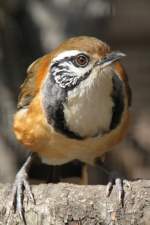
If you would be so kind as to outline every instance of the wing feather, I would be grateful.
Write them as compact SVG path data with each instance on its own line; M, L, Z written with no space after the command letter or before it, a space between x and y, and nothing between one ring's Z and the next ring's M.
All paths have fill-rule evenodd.
M115 63L115 68L116 72L120 75L121 79L124 80L126 88L126 90L128 101L128 106L130 107L132 103L132 94L130 86L128 81L128 77L123 67L120 63Z
M41 83L46 75L47 70L50 62L50 57L51 56L47 55L46 56L39 58L36 60L28 67L27 72L27 76L24 82L21 86L20 89L21 89L20 92L18 99L17 109L28 108L28 107L33 99L36 95L39 90Z
M20 93L18 97L18 100L17 109L25 108L28 107L28 106L34 97L35 95L36 90L35 92L36 87L35 86L35 82L37 74L38 65L40 60L42 59L40 58L36 60L28 67L27 72L27 76L25 80L21 86L20 88L20 90L21 88Z

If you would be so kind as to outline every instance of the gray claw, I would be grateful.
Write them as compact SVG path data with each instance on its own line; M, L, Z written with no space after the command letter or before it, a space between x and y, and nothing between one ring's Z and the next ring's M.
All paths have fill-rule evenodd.
M119 203L123 206L124 200L124 193L123 184L123 180L120 178L116 178L115 181L116 186L118 190Z
M12 193L12 197L11 204L9 208L7 213L8 217L12 214L11 211L13 210L18 213L20 217L24 224L25 225L26 225L26 220L25 220L23 203L24 195L24 190L29 200L31 200L34 204L35 202L34 197L29 184L28 179L28 172L30 168L32 162L35 156L35 153L31 153L20 170L17 174L16 177L13 187ZM9 217L8 219L9 221Z
M106 196L109 197L111 193L113 187L113 183L112 182L108 182L106 189Z
M123 184L124 186L123 181L124 180L119 177L117 172L112 172L110 175L108 185L107 183L106 192L106 196L109 197L113 188L114 183L115 184L117 188L118 192L119 203L122 205L123 208L124 200L124 193Z
M23 203L22 205L23 199L23 191L25 191L27 195L27 196L29 199L30 200L33 202L34 202L34 199L33 194L31 190L31 188L27 179L27 174L24 175L26 176L21 176L21 181L19 178L17 184L15 185L19 185L17 187L17 199L18 207L22 209L23 207Z
M6 215L5 219L6 223L4 224L9 225L10 221L11 223L13 212L12 214L12 209L13 211L18 213L24 225L27 225L25 218L24 211L23 203L24 195L24 190L26 193L28 198L34 203L35 203L34 197L31 190L28 180L28 172L31 166L32 162L37 155L35 153L31 153L25 162L22 167L17 174L16 177L13 187L12 192L12 198L8 206L6 206L7 210L6 211Z
M35 199L31 189L31 186L30 186L28 181L26 180L24 180L24 187L29 200L34 204L35 204Z
M30 186L27 179L27 173L23 170L25 169L21 169L18 173L16 177L16 179L13 188L12 197L12 201L11 205L13 210L18 213L20 217L24 223L25 225L26 223L24 215L24 209L23 205L24 191L24 189L26 193L28 198L34 203L35 202L34 199Z

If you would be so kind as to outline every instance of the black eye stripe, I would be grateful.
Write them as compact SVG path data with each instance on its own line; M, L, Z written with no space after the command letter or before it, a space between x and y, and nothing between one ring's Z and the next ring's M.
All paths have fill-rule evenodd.
M72 62L74 56L70 56L72 57L66 57L62 59L58 60L53 64L51 68L56 67L60 68L59 67L65 68L64 67L64 66L58 64L62 64L64 62L70 62L71 61Z

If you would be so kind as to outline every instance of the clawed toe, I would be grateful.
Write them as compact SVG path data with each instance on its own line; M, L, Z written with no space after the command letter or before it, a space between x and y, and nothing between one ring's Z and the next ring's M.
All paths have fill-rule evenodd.
M34 156L34 154L30 154L26 161L20 170L17 174L16 177L13 187L12 192L12 196L10 205L7 213L7 214L9 218L12 213L13 210L16 213L18 213L21 219L24 223L24 225L26 225L25 215L24 214L25 212L23 204L24 195L24 191L28 199L32 201L35 205L35 202L33 194L30 186L28 180L28 174L27 174Z
M29 200L34 204L35 204L35 199L31 189L31 186L30 186L28 181L26 180L24 180L24 185L25 191Z
M25 212L23 204L24 195L24 191L25 192L28 199L35 203L34 197L29 184L27 180L25 179L21 179L23 180L18 179L18 177L17 177L15 182L13 186L12 194L10 203L7 207L6 216L6 224L8 225L11 220L13 213L17 213L22 221L23 221L24 225L26 225Z
M115 184L117 189L119 202L123 207L124 203L124 196L125 194L123 186L124 186L124 182L122 178L120 178L117 172L112 172L109 177L109 181L106 188L106 196L109 197L112 191L113 187L114 183Z
M27 178L26 174L23 174L21 170L17 175L16 178L15 182L13 186L12 196L11 203L11 209L9 210L13 210L16 213L18 213L22 221L26 224L24 213L23 201L24 195L24 190L26 194L28 199L35 203L34 197L29 184Z

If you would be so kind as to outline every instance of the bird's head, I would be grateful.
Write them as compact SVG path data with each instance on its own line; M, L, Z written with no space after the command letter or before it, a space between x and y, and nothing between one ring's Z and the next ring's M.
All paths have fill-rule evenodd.
M63 43L50 54L51 60L46 78L43 85L42 91L43 107L47 117L48 122L53 122L54 128L71 137L76 135L76 137L82 137L94 135L100 132L102 133L108 130L111 122L113 102L112 97L114 83L113 78L115 74L112 64L125 55L120 52L111 52L109 46L105 43L93 37L86 37L78 37L72 38ZM117 79L117 87L120 88L120 83ZM87 122L89 122L90 126L86 127ZM97 122L97 118L101 118L99 122ZM118 95L122 96L122 93Z
M95 38L91 37L75 37L77 38L72 38L65 42L57 48L54 52L54 56L52 60L50 69L50 73L55 82L63 89L70 90L74 88L80 84L84 80L90 76L92 76L91 79L95 79L95 76L100 76L103 71L107 68L112 65L112 63L116 61L126 55L120 52L111 52L109 46L105 43Z

